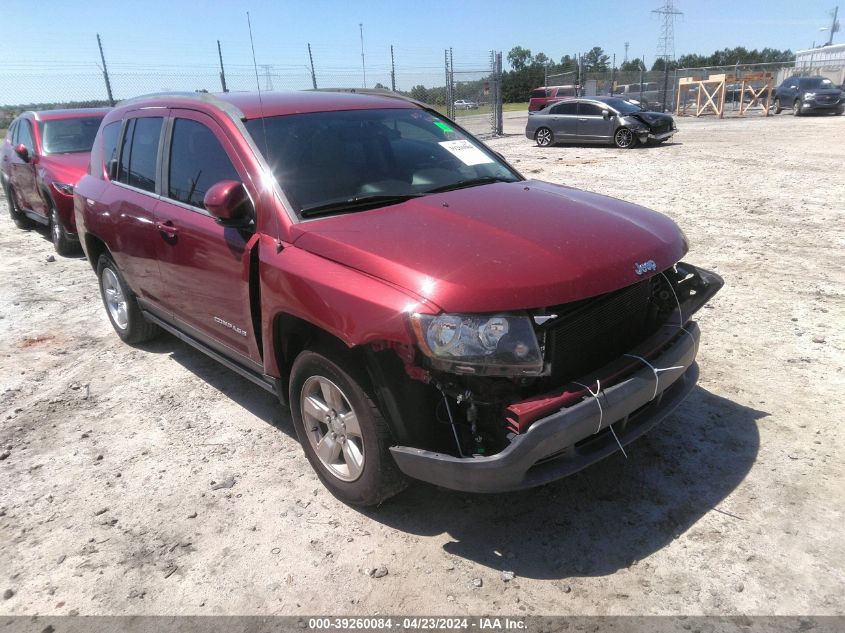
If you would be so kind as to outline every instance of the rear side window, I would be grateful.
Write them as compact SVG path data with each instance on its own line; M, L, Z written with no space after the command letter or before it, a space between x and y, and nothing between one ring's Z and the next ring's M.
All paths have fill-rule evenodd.
M545 98L546 96L546 91L544 90L535 90L530 93L530 98Z
M560 103L552 107L550 111L551 114L562 115L573 115L577 114L577 103L572 103L569 102L565 103Z
M130 120L124 137L120 163L118 180L123 183L150 192L155 192L156 172L159 143L163 119L159 117L145 117Z
M102 164L109 178L113 178L117 171L118 139L122 122L117 121L107 125L103 130L102 137Z
M174 123L169 164L168 198L196 207L204 209L204 197L207 190L217 183L224 180L241 180L221 143L209 128L194 120L177 118Z

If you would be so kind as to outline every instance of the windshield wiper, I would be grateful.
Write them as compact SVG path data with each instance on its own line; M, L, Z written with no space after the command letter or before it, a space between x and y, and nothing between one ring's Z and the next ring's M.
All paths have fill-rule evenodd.
M516 182L515 180L506 178L499 176L488 176L471 179L463 180L431 189L425 191L426 194L445 192L479 185L490 184L497 182Z
M410 194L375 194L355 196L350 198L304 207L300 212L301 217L312 217L340 212L353 212L366 210L375 206L397 204L413 198L419 197L422 194L416 193Z

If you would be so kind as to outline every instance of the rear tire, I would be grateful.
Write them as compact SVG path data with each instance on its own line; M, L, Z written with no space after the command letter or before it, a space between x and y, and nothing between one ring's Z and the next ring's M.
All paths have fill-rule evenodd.
M110 255L104 254L98 259L97 272L101 295L109 320L118 336L127 344L135 344L144 342L155 338L161 331L159 327L145 319L139 307L135 296L126 284L118 268Z
M535 140L538 146L542 147L546 147L551 146L554 142L554 137L553 133L549 128L545 127L541 127L536 131L535 136Z
M60 256L68 256L76 254L80 247L78 243L68 237L63 227L57 209L51 200L50 205L50 223L49 227L51 239L55 250Z
M30 219L20 210L14 190L11 186L7 186L6 189L7 204L9 209L9 214L13 222L18 229L27 230L34 228L35 223Z
M365 388L366 380L345 351L318 348L301 352L294 361L291 371L289 399L293 423L306 456L321 481L332 494L345 503L366 506L375 505L400 492L408 485L406 480L395 464L388 450L393 441L386 421Z

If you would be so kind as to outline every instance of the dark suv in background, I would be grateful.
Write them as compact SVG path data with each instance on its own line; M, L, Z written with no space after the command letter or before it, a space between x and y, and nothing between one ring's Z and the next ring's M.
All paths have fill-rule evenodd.
M842 91L829 79L817 76L807 77L796 77L789 78L776 88L774 96L774 105L775 113L779 114L782 110L791 108L796 117L809 112L819 113L833 113L840 116L845 110L845 99Z
M108 109L69 109L38 112L24 112L13 121L3 143L0 176L12 219L19 228L31 228L36 224L49 226L52 241L57 252L62 255L70 254L78 248L73 207L73 193L75 185L87 169L92 145L101 122Z

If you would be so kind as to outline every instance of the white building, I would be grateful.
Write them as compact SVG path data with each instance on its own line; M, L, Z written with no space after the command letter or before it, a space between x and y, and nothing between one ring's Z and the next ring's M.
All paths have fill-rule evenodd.
M835 84L839 85L845 82L845 43L796 51L795 74L803 74L820 75L831 79Z

